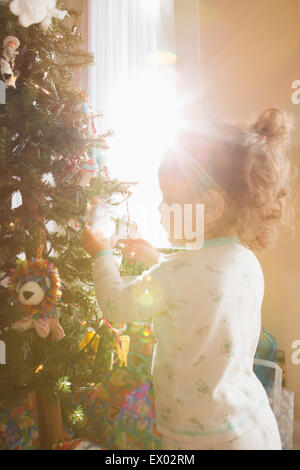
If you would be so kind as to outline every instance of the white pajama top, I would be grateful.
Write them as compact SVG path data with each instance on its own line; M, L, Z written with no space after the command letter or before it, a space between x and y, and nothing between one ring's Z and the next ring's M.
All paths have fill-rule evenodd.
M260 334L261 322L261 308L264 291L264 277L259 263L253 252L241 244L236 237L205 241L202 249L195 251L181 251L161 256L159 262L126 284L119 273L115 258L110 254L98 257L94 264L94 277L97 300L103 314L109 322L153 321L153 334L157 342L153 362L153 373L157 428L163 435L183 441L209 443L223 442L240 436L256 425L260 412L270 406L266 392L253 371L253 361Z

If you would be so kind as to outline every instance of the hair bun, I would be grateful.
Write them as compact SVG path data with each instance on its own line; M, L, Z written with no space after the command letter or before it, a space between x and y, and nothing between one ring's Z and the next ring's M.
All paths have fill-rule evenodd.
M255 123L251 125L251 130L265 137L269 140L274 140L278 142L283 144L288 142L293 124L292 119L282 111L276 108L268 108L263 111L258 117Z

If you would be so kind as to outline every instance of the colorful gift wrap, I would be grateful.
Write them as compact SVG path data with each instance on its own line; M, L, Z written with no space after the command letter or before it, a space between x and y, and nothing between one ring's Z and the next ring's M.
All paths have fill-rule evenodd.
M155 417L154 394L151 372L152 357L154 345L151 324L147 323L130 323L127 328L126 333L130 338L130 350L128 356L127 367L121 366L115 366L102 384L98 384L92 392L84 390L70 395L71 405L75 407L82 405L85 411L86 425L76 435L76 440L71 431L62 450L98 450L109 449L116 450L120 449L135 450L158 450L162 448L160 436L155 427ZM31 450L38 449L38 429L34 394L30 394L24 402L18 404L12 409L0 413L0 449L21 450ZM282 395L280 415L278 421L284 449L290 449L292 445L293 411L294 397L293 393L282 388ZM284 352L278 350L278 363L285 370L285 361Z
M277 415L277 420L279 428L282 444L282 450L293 450L293 438L294 416L294 392L287 389L283 387L281 391L281 395L280 412L278 417Z
M154 393L151 372L152 355L154 342L151 329L151 325L142 323L132 323L127 327L126 334L130 336L130 351L128 355L128 367L115 367L103 383L87 396L83 393L72 397L75 406L82 404L85 408L87 420L87 425L84 430L86 436L90 441L98 442L107 449L141 449L149 450L161 448L160 436L155 427Z
M24 402L18 404L12 409L4 411L0 416L0 437L5 448L9 450L36 450L39 444L38 435L37 419L34 394L30 394Z
M94 443L84 439L77 439L70 441L67 446L66 450L105 450L101 445Z
M80 436L76 432L76 440L67 443L66 449L87 450L113 449L144 450L161 449L160 434L156 431L155 422L154 393L151 372L152 357L154 342L152 334L151 325L146 323L133 323L128 325L126 333L130 338L130 348L127 367L121 366L115 366L102 384L98 384L91 393L84 390L70 395L71 404L75 407L82 405L85 411L86 425L80 431ZM26 401L3 413L0 417L0 437L6 449L24 449L31 450L38 449L38 433L34 394L30 394ZM70 431L67 441L73 439Z

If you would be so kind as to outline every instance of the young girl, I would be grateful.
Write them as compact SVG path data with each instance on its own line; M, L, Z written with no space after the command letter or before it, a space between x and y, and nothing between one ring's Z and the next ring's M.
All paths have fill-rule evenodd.
M159 169L159 181L165 205L204 204L205 241L202 249L182 250L163 256L145 240L129 240L124 253L129 257L131 252L151 268L126 285L119 274L114 258L111 254L109 241L87 229L84 234L84 247L94 258L94 277L97 300L104 315L110 322L125 322L153 320L153 332L157 345L153 361L153 375L156 398L157 429L162 435L164 449L193 449L280 450L281 446L279 431L265 391L253 371L253 361L260 334L264 279L260 265L252 250L266 248L273 244L277 236L276 225L285 216L283 199L288 193L289 166L285 151L290 126L284 114L276 109L268 109L262 113L254 124L245 128L218 124L206 129L205 135L188 132L181 133L176 144L165 154ZM170 242L182 247L191 240L176 239L171 229L169 235Z

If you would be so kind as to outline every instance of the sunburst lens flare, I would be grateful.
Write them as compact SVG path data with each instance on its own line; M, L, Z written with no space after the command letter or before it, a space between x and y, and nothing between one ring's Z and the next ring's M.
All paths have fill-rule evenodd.
M152 279L151 289L145 286L144 282L143 284L133 286L132 291L132 295L133 299L139 306L144 307L150 307L161 301L163 290L161 285L159 281Z

